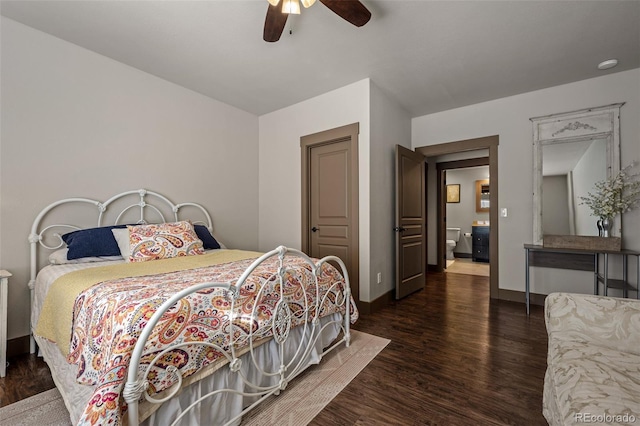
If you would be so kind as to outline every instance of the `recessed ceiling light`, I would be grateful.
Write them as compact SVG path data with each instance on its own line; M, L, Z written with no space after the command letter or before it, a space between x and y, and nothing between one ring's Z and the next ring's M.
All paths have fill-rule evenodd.
M609 59L611 60L606 60L598 64L598 69L602 70L606 70L614 67L617 66L618 62L618 60L616 59Z

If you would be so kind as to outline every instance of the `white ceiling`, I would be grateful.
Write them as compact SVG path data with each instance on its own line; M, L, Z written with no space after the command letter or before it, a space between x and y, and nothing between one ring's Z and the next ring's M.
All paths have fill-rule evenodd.
M371 22L359 29L345 22L319 2L298 16L291 16L280 42L267 43L262 40L262 30L267 7L267 0L189 1L72 1L3 1L0 6L2 15L236 107L260 115L282 108L368 77L389 96L395 99L414 117L602 75L640 67L640 1L442 1L362 0L372 13ZM599 71L595 64L610 58L620 59L618 67L608 71Z

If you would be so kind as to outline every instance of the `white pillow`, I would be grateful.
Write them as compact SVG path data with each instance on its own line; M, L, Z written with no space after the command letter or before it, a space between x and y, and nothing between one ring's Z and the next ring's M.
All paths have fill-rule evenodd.
M120 250L122 258L124 258L126 262L130 262L130 245L129 228L112 228L112 232Z
M70 264L83 263L98 262L111 261L122 260L122 256L111 256L89 257L79 258L71 260L67 259L68 248L63 248L52 252L49 256L49 263L55 265Z
M218 238L214 236L214 237L220 246L220 249L227 249L227 248Z

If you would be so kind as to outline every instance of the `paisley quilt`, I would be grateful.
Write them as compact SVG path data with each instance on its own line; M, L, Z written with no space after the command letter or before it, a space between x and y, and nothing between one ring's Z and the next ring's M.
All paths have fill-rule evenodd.
M95 386L95 391L86 408L79 424L86 425L121 424L126 405L121 396L132 351L140 333L158 307L175 293L195 284L209 282L235 282L255 259L238 261L181 271L112 279L90 287L77 296L73 309L72 337L67 361L78 365L77 382ZM159 352L168 347L183 343L204 340L218 345L226 350L230 350L229 333L233 329L235 349L248 344L250 332L254 340L272 337L271 318L281 297L281 288L276 284L276 273L279 263L277 258L272 258L261 264L241 287L232 312L229 292L219 288L200 291L182 299L164 315L147 342L141 363L143 371ZM294 326L302 324L305 320L304 309L305 301L313 306L317 296L327 301L317 311L309 312L311 318L344 311L345 307L341 295L344 280L338 271L330 265L324 264L318 279L320 289L317 295L312 271L304 261L296 257L285 257L286 270L283 280L283 292L290 308ZM184 378L190 376L206 367L224 365L226 358L222 353L210 347L200 346L185 346L166 353L149 373L150 386L148 392L154 394L170 387L174 379L172 375L166 373L167 367L176 367ZM359 317L355 305L351 299L349 306L352 323Z

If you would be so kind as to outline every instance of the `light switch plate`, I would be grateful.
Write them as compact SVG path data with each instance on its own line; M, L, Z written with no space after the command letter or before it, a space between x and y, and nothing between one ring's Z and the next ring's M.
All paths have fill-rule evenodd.
M501 208L501 217L507 217L508 215L508 213L507 208Z

